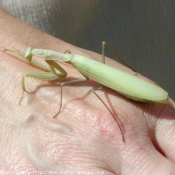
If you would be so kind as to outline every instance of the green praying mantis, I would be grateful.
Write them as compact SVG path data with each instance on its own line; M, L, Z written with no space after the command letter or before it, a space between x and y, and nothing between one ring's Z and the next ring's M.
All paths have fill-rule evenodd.
M84 56L73 54L69 51L62 53L50 50L38 49L27 48L25 53L15 49L4 49L7 51L15 52L23 58L34 66L44 71L39 73L33 72L29 72L25 73L22 77L22 90L27 92L25 86L25 78L30 77L38 79L44 81L48 81L55 80L60 78L64 78L67 76L67 72L55 61L60 61L65 62L72 65L76 69L85 77L69 81L63 82L61 84L60 104L59 109L57 113L54 117L56 117L60 111L62 107L63 86L70 84L87 81L90 78L99 83L101 85L97 88L92 88L92 91L104 105L110 113L114 119L116 121L121 133L123 142L125 142L124 134L123 130L118 121L109 108L103 101L96 92L96 90L101 90L103 85L116 91L120 94L130 99L137 101L143 102L147 102L168 103L169 100L168 93L160 87L135 76L125 72L109 66L105 64L105 46L107 45L112 52L113 52L120 58L111 46L104 41L102 44L102 62L99 62ZM37 56L45 60L48 65L48 67L33 59L32 58L33 56Z

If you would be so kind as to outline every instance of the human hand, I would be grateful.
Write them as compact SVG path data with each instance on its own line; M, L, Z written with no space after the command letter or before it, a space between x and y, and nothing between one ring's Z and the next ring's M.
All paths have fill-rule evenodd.
M62 171L68 174L73 173L86 173L134 175L150 174L167 175L174 174L175 170L175 155L173 154L175 142L175 110L171 105L144 103L140 103L129 100L110 89L106 88L102 91L97 92L104 101L112 110L122 125L126 142L127 143L123 143L120 131L116 123L111 115L95 95L90 91L94 86L98 88L98 84L91 80L85 83L71 85L63 87L63 108L55 120L53 117L59 108L60 92L60 86L55 83L47 83L37 86L39 82L30 78L26 83L26 87L35 90L33 94L25 94L20 106L18 104L22 94L21 81L22 75L26 72L40 71L24 61L18 56L12 53L5 53L1 51L0 56L1 61L0 68L0 90L1 94L0 127L1 138L0 143L1 150L0 159L0 170L13 174L24 171L31 174L51 174L53 171L58 174ZM0 40L1 42L0 47L5 49L14 47L20 50L26 50L26 45L36 48L42 48L54 50L61 52L70 49L72 53L83 55L100 60L100 55L75 47L57 39L47 35L17 20L10 16L2 10L0 10L0 23L1 31ZM76 70L69 65L65 64L61 64L69 74L68 79L73 77L76 78L81 76ZM132 71L111 60L106 60L108 64L132 73Z

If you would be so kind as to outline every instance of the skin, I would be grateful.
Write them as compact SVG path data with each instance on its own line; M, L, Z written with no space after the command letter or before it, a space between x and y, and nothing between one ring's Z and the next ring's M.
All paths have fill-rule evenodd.
M175 173L175 155L174 151L175 143L175 115L174 102L168 104L139 103L125 98L110 89L106 88L102 91L97 92L104 101L111 109L120 122L124 131L126 143L122 143L121 133L115 121L103 105L90 90L94 87L98 87L97 83L91 80L87 82L67 86L63 88L63 107L60 114L54 120L53 117L59 108L60 90L59 83L65 80L61 80L53 82L42 82L32 79L27 79L26 86L31 93L25 94L20 105L18 104L22 94L21 81L22 75L26 72L31 71L40 71L27 63L18 56L12 53L3 53L4 48L14 48L24 51L28 47L49 49L63 52L68 49L73 53L90 57L100 61L101 56L92 52L81 49L66 43L60 40L45 34L11 16L2 9L0 9L0 26L1 30L0 39L0 93L0 131L1 135L0 140L0 170L9 172L14 175L16 171L23 171L32 175L52 171L59 172L63 170L77 174L81 171L95 173L110 175L141 175L139 174L148 175L170 175ZM69 65L61 64L68 73L67 81L68 80L82 77L76 70ZM107 59L106 63L140 77L140 75L114 61Z

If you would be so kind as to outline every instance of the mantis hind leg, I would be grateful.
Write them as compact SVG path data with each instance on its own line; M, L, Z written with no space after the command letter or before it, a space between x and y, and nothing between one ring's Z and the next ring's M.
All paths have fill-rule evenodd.
M109 50L119 59L121 63L135 72L137 72L131 68L131 67L126 64L118 54L112 47L111 45L104 41L102 43L102 63L106 64L105 63L105 50L107 46Z
M109 108L100 97L95 91L97 90L101 90L104 88L101 86L97 88L94 88L91 90L96 96L103 104L107 109L112 116L116 122L120 130L122 137L123 142L125 143L125 140L123 131L122 127L121 127L119 122L115 116L113 114Z
M122 127L121 127L119 122L115 116L113 114L109 108L100 97L95 91L97 90L101 90L103 89L101 85L99 86L101 87L95 88L94 88L91 90L96 96L103 104L107 109L112 116L116 122L120 130L122 137L123 142L125 143L125 140L123 131ZM120 57L108 43L104 42L102 44L102 61L105 65L105 47L107 46L119 59L125 66L130 67L128 66L124 63ZM61 110L62 102L62 87L66 84L68 84L78 82L87 81L88 79L88 77L87 77L82 74L85 78L84 80L76 80L68 82L65 82L65 83L61 85L61 95L60 108ZM66 50L65 53L70 54L71 54L70 50ZM59 110L57 114L55 116L61 111Z

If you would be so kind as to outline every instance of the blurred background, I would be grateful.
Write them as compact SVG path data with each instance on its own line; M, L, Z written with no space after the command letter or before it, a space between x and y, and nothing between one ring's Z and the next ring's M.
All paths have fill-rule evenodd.
M76 46L96 52L101 54L101 45L102 41L106 41L112 45L125 62L135 70L140 73L156 82L165 89L169 93L171 98L175 99L175 1L173 0L122 0L42 0L0 0L0 6L5 9L14 16L32 25L46 33L52 35ZM114 55L107 51L107 56L116 59Z

